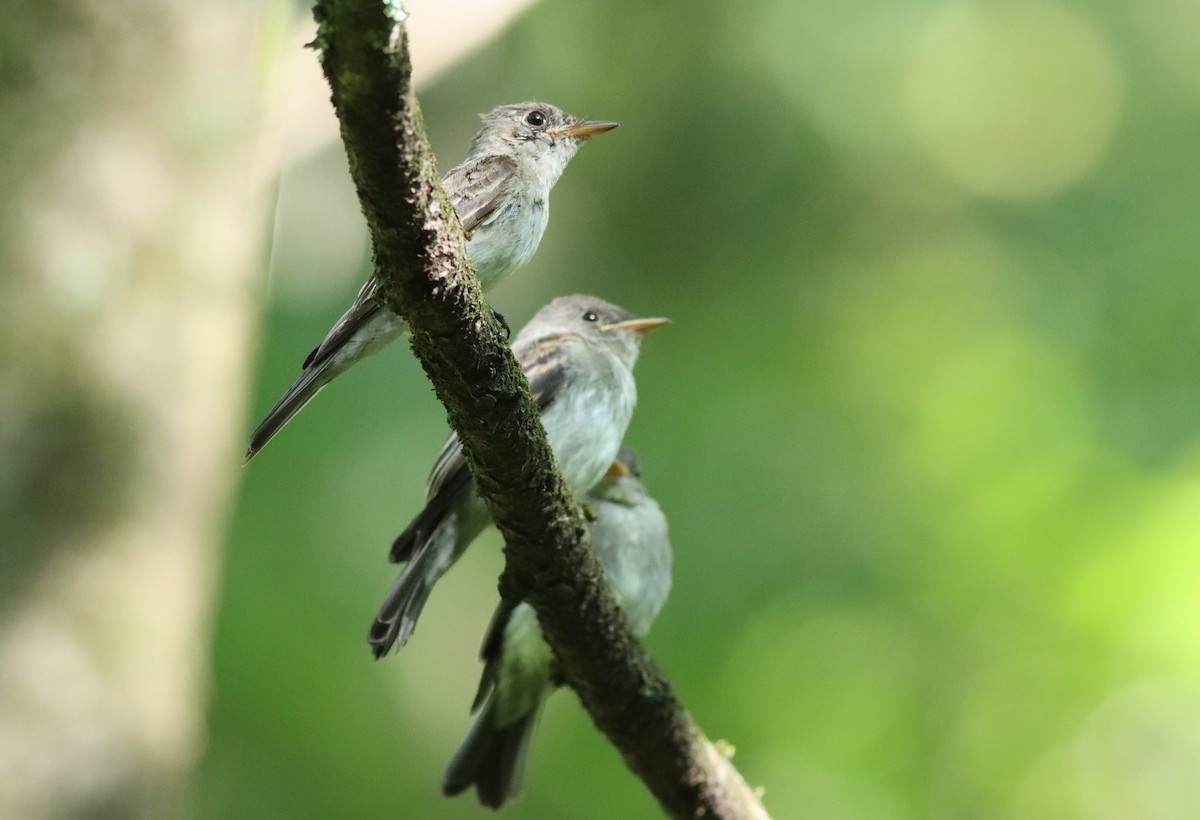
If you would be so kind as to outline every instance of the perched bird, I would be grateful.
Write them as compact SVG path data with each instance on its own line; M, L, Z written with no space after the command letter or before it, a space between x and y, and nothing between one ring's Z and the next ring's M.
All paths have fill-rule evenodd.
M482 116L483 126L474 138L467 159L444 176L442 181L468 238L466 250L484 288L490 288L516 269L526 264L536 251L548 221L549 193L582 143L593 136L618 127L616 122L585 121L548 104L529 102L498 107ZM352 306L338 320L321 343L305 358L301 374L253 432L246 455L248 461L330 381L360 360L380 350L406 332L405 322L378 301L378 285L373 277L364 284Z
M636 389L632 371L643 335L668 321L660 318L642 318L594 296L578 295L557 298L541 309L519 333L512 348L525 373L565 483L574 494L583 494L599 481L615 458L636 404ZM385 600L368 635L376 657L381 657L394 645L403 645L411 634L433 585L491 521L486 505L479 496L456 435L449 436L431 473L426 505L393 544L390 559L407 564Z
M481 652L485 667L472 710L484 709L449 765L443 779L443 792L450 797L474 786L481 804L495 809L520 790L533 729L542 704L560 683L553 654L543 637L533 608L528 603L501 604L489 626ZM666 517L640 480L636 453L624 446L606 476L581 499L591 511L590 539L607 581L636 635L646 634L668 595L671 582L671 555Z

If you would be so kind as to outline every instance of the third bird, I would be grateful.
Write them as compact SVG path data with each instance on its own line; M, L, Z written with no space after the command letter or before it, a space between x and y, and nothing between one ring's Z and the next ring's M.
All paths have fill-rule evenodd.
M534 609L524 602L514 605L501 604L487 632L481 654L486 664L472 710L483 709L475 724L450 763L443 779L443 793L453 796L474 785L481 804L496 809L519 791L534 727L543 702L559 683L555 660L542 635ZM641 481L636 451L622 446L617 460L599 483L580 499L594 517L589 524L590 540L606 580L636 635L645 635L665 601L671 585L671 553L666 518Z

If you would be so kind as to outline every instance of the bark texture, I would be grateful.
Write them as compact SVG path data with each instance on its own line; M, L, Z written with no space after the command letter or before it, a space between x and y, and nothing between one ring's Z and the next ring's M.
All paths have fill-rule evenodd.
M462 231L441 189L410 81L411 68L400 6L365 0L320 0L315 10L319 31L316 41L372 240L377 276L389 305L410 322L413 347L461 439L481 491L506 542L507 567L500 587L506 598L530 600L571 684L594 720L671 816L683 818L767 817L764 809L729 761L704 736L631 632L604 585L589 547L580 512L561 479L525 381L465 261Z

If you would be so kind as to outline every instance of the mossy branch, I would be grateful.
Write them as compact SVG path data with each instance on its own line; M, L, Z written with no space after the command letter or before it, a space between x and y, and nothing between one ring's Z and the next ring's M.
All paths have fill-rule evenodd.
M370 231L377 279L387 305L405 318L412 331L412 345L458 433L479 488L506 543L506 568L501 587L506 598L527 600L534 606L549 642L559 658L565 677L595 721L671 816L682 818L767 817L764 809L727 759L707 740L631 632L606 587L589 547L582 517L560 475L525 380L465 258L463 232L442 189L411 84L411 66L401 7L376 0L319 0L314 9L319 31L315 42L330 88L353 178Z

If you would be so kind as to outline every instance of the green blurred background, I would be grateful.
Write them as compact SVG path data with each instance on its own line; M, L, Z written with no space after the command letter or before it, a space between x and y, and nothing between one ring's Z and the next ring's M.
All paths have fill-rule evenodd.
M533 264L490 296L516 329L553 296L588 291L640 312L669 315L675 324L647 340L638 369L640 404L626 439L641 450L646 481L669 517L676 556L674 593L647 642L706 731L737 746L736 762L777 818L1200 818L1200 318L1200 6L1192 0L1021 2L760 0L739 4L674 2L539 3L494 42L423 89L421 103L443 171L462 160L482 110L531 97L624 125L583 150L554 192L552 222ZM394 575L386 548L420 506L425 477L445 433L444 415L412 355L401 344L353 370L325 392L248 468L224 556L208 752L194 788L197 817L479 817L473 795L447 801L437 793L442 769L470 725L478 643L496 600L501 543L490 533L443 582L405 652L374 663L365 629ZM281 184L260 370L246 429L272 404L368 273L365 237L338 145L291 170ZM652 817L658 809L566 691L553 698L537 732L524 795L505 811L512 817Z

